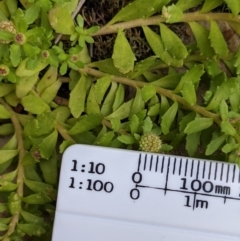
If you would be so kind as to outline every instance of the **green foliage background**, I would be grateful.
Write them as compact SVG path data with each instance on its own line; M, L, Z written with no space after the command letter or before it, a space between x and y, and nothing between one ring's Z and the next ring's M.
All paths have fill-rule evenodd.
M240 2L228 0L200 0L188 1L152 0L150 5L147 0L135 0L119 11L108 24L100 28L94 25L85 30L83 17L75 10L83 3L76 0L1 0L0 8L0 136L12 136L0 151L0 240L10 241L30 240L51 240L51 233L57 194L57 188L60 163L60 154L70 145L78 143L128 149L138 149L140 139L143 134L154 133L163 141L161 152L178 153L182 152L190 156L240 163L239 155L240 151L240 111L240 49L232 50L225 39L218 21L224 21L235 34L240 34ZM94 43L94 36L117 33L111 58L92 63L87 46ZM138 61L125 34L125 29L140 27L143 35L154 54L145 59ZM185 45L181 38L170 28L172 24L187 23L195 42ZM60 96L61 89L67 89L70 96ZM220 6L228 7L228 12L220 12ZM60 42L61 34L65 40ZM63 41L68 42L68 49Z

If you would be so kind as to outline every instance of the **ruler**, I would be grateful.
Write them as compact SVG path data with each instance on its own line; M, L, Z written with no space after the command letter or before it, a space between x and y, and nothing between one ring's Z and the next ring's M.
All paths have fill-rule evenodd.
M52 241L70 240L75 241L177 241L240 241L240 171L238 166L234 164L161 154L157 154L84 145L74 145L65 150L62 160L57 203Z

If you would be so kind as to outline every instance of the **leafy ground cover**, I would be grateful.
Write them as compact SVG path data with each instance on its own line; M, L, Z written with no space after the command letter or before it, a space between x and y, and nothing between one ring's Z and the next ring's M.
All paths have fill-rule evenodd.
M78 143L127 149L152 151L240 163L240 114L239 110L240 102L240 53L239 44L240 24L240 2L228 0L180 0L176 1L164 0L152 0L150 5L147 0L103 0L99 1L55 0L1 0L0 5L0 136L9 138L0 150L0 240L8 241L33 240L51 240L51 233L57 194L57 187L61 155L68 146Z

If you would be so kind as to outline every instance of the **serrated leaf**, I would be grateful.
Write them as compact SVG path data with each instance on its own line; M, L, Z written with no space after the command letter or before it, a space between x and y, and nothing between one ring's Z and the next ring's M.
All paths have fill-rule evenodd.
M39 115L50 110L49 104L48 106L40 97L39 97L32 95L28 95L24 97L23 97L21 101L22 104L25 110L26 111L30 112L30 113Z
M160 103L156 103L158 104L155 104L149 108L148 112L147 113L148 116L155 116L159 115L160 111L161 104Z
M2 30L0 30L0 40L1 40L5 41L10 42L14 40L14 34L10 32Z
M7 225L2 222L1 221L0 219L0 231L6 231L8 229L8 225Z
M13 124L9 123L5 124L0 125L0 136L4 136L13 134L15 131Z
M113 104L113 111L114 111L123 104L124 100L125 93L124 88L124 87L121 83L120 85L119 83L118 88L116 92L115 97Z
M218 54L220 56L227 56L229 51L228 48L227 44L220 29L218 25L215 21L211 21L209 37L211 44L216 54Z
M119 118L114 118L110 119L110 121L113 131L118 132L120 128L121 122Z
M142 74L143 74L152 67L158 64L157 57L155 56L151 56L147 58L136 63L134 68L133 71L129 74L129 78L134 79Z
M11 115L7 109L1 104L0 105L0 119L7 119L11 118Z
M133 136L129 135L122 135L117 138L117 139L121 142L128 145L128 144L132 144L136 143L136 140Z
M56 67L50 66L44 75L38 83L36 89L39 94L41 94L43 91L44 90L51 85L56 81L57 81L58 69Z
M10 106L15 107L19 104L19 100L16 95L16 92L15 91L10 93L4 97L6 102L10 105Z
M186 149L188 153L189 156L194 156L194 155L196 152L200 143L200 140L201 132L197 132L187 135L186 140Z
M100 113L100 108L98 103L96 99L96 89L94 84L92 84L92 85L87 98L86 109L86 113L89 114L96 113Z
M56 108L53 112L55 115L56 113L56 120L60 122L63 122L64 123L69 117L71 115L70 110L67 106L60 106Z
M8 199L8 206L9 210L12 215L19 214L21 210L21 199L17 193L12 192L9 196Z
M144 101L145 102L146 102L152 98L152 97L156 95L156 87L155 87L152 85L145 85L142 89L141 91L142 97Z
M194 65L193 67L186 71L184 75L182 77L179 83L173 92L178 93L182 90L185 83L189 83L189 82L194 84L198 83L200 79L204 72L203 67L203 65Z
M223 2L223 0L213 0L215 1L211 0L205 0L204 3L204 4L201 10L202 13L206 13L221 5Z
M236 133L236 129L230 124L228 120L225 120L221 122L221 131L225 133L226 134L231 135L229 136L234 136Z
M9 14L9 12L6 5L3 1L0 1L0 21L8 20Z
M210 155L212 154L220 148L220 147L224 142L226 138L226 135L221 135L223 136L220 136L212 140L208 145L205 153L206 155Z
M131 107L130 114L128 115L133 116L131 115L136 114L140 111L144 109L144 106L145 104L142 97L141 93L141 89L137 88L135 98L134 97L133 102Z
M222 100L219 107L219 111L221 116L221 118L223 121L227 121L228 119L228 106L225 100Z
M103 117L101 114L89 114L91 115L86 115L80 118L73 127L69 130L69 134L72 135L74 135L82 133L90 130L100 125L102 121Z
M19 98L21 98L27 95L30 91L31 90L32 90L34 85L35 85L38 80L38 73L37 73L33 75L28 77L22 77L18 78L20 79L19 83L16 84L16 96Z
M172 23L181 22L182 20L183 15L183 11L177 6L173 4L172 5L167 7L163 6L162 13L163 17L166 18L166 23Z
M184 132L182 131L186 128L187 124L193 120L194 120L195 116L196 118L196 113L194 112L190 112L190 113L184 116L179 123L179 131L182 132Z
M54 152L54 153L50 158L49 160L41 160L41 162L39 163L45 182L52 185L56 185L58 180L58 158L56 152ZM73 144L72 142L71 144Z
M187 101L189 105L194 106L192 105L196 104L197 99L196 94L195 87L193 83L191 82L185 82L183 85L182 91L181 91L183 98Z
M168 152L172 150L173 148L173 146L166 144L162 144L161 149L160 151L163 152Z
M174 103L166 112L162 117L161 124L162 131L165 135L169 133L170 128L176 116L178 108L178 104L179 103L175 102Z
M0 223L5 224L9 224L11 222L12 218L13 217L3 218L5 217L1 218L0 219ZM0 212L1 212L1 211L0 210Z
M22 77L28 77L40 72L40 71L44 69L48 64L46 61L42 60L38 62L37 66L33 69L27 69L27 63L29 60L29 58L27 58L20 62L20 63L17 68L15 73L16 73L17 76Z
M143 134L147 134L151 133L151 131L153 127L153 123L150 117L149 116L144 119L142 128L143 130Z
M77 118L81 115L84 110L86 94L86 77L85 75L81 75L81 77L79 81L77 83L72 91L71 90L69 101L69 107L73 116L76 118Z
M209 39L209 31L204 27L198 23L196 22L190 22L188 23L192 31L197 43L197 45L200 51L200 53L204 55L205 56L210 57L214 55L214 51L212 47L211 48L211 43ZM185 0L183 1L187 2Z
M25 203L30 204L36 205L41 204L39 205L44 204L52 202L52 200L47 194L43 193L39 192L41 193L37 193L27 196L28 197L23 197L22 199Z
M111 76L109 75L104 77L103 77L97 80L97 82L95 86L95 92L96 98L99 104L101 104L102 101L104 96L106 93L106 92L110 85L111 81Z
M197 6L203 2L203 0L187 0L189 1L183 0L178 0L176 4L176 6L177 6L184 11Z
M0 213L2 213L8 210L8 204L6 203L0 203Z
M179 83L182 77L182 74L178 73L174 74L170 74L163 77L155 81L151 82L152 85L155 85L159 87L170 89L175 89L176 87Z
M0 150L0 164L2 164L13 158L18 154L18 150Z
M41 226L43 225L33 224L23 224L19 223L17 226L19 230L20 230L24 233L28 234L30 236L34 235L35 236L39 236L39 238L42 234L46 233L46 230Z
M31 213L27 212L23 210L21 210L21 214L25 221L29 223L38 224L42 224L40 225L44 224L45 220L44 222L44 218L37 216Z
M17 188L17 184L4 180L0 180L0 192L9 192L15 190Z
M25 185L31 190L36 193L40 193L41 192L47 194L49 197L52 193L56 194L56 192L53 188L52 185L47 184L42 182L33 181L25 179L24 182Z
M24 135L28 136L37 137L43 135L48 134L52 132L55 125L56 118L56 114L51 112L47 112L40 115L38 117L31 120L28 120L28 122L24 129Z
M139 117L138 119L137 114L136 116L135 114L131 116L129 125L131 132L132 135L136 133L137 133L139 125Z
M74 142L69 140L64 140L60 146L59 149L60 153L62 153L69 147L74 144ZM48 169L49 168L45 169L48 170Z
M48 104L50 104L56 96L62 84L63 83L59 80L58 80L44 90L41 95L42 96L40 96L43 101Z
M168 101L167 97L166 97L162 95L161 96L161 103L160 101L161 105L160 111L159 115L160 113L160 119L162 115L163 116L170 107L170 105Z
M184 59L186 58L188 54L187 50L185 46L177 35L169 29L166 25L162 24L160 24L160 28L162 40L165 50L169 52L173 58L180 59L178 60Z
M207 110L211 110L217 108L220 104L222 100L226 100L238 87L238 80L235 78L231 78L226 81L224 81L221 85L216 87L216 92L215 94L206 108Z
M49 18L50 24L54 30L58 33L69 35L73 34L75 30L74 23L72 19L71 15L67 9L63 7L54 7L56 8L52 8L49 13Z
M108 120L109 120L113 118L117 118L121 120L127 118L129 116L133 102L133 99L127 102L123 103L118 109L109 115L104 118Z
M32 24L38 17L39 16L40 8L39 4L37 2L33 4L26 10L25 17L25 19L28 24Z
M126 21L139 18L144 18L148 17L161 10L163 6L167 5L170 1L171 0L152 0L150 4L144 0L135 0L134 2L130 3L119 11L114 17L108 24L113 24L117 22L124 21Z
M239 144L233 143L228 144L230 143L228 143L224 145L221 150L226 154L231 152L237 149L238 147L239 149Z
M186 128L184 129L184 133L188 134L189 136L189 134L198 132L206 129L210 127L213 123L213 119L209 118L197 118L187 124Z
M171 55L166 49L163 44L162 41L161 37L149 28L150 27L145 26L143 27L142 27L146 38L151 48L155 54L156 55L165 63L168 65L170 65L176 67L180 67L183 65L183 61L182 60L174 59Z
M115 135L113 131L110 131L104 134L98 139L97 140L95 143L97 145L109 147L111 145L112 139L113 139Z
M112 57L114 65L121 73L125 74L133 70L134 66L134 61L135 63L136 58L128 41L124 34L123 30L119 30L116 38L115 41L113 49L113 53ZM127 59L126 57L127 55Z
M39 146L39 149L41 157L48 160L52 155L55 149L57 141L58 135L58 133L55 129L53 132L42 140Z
M14 84L10 84L0 83L0 97L3 97L10 93L15 89L15 85Z
M11 15L13 15L16 11L18 7L18 1L16 0L6 0L8 1L4 1L7 7L10 14Z
M230 22L228 23L231 28L239 35L240 35L239 23L237 22Z
M110 92L109 90L108 94L105 99L102 105L101 112L103 116L106 116L112 113L112 106L115 98L115 94L117 90L118 84L114 82L112 82L111 85Z
M1 176L1 179L5 181L13 182L17 175L17 169L13 171L5 174Z
M107 58L109 59L106 59L95 62L89 64L89 67L95 67L99 69L101 71L109 74L118 76L120 73L116 67L114 65L112 58ZM103 78L107 77L105 76L106 77L101 77ZM109 75L108 77L110 77Z
M18 66L21 60L21 56L20 45L13 43L15 44L11 44L10 49L10 58L13 66L16 67Z
M1 151L6 150L12 150L16 149L17 149L18 145L18 140L17 142L16 134L15 134L10 138L11 139L7 141L3 146L0 151L1 153ZM0 157L2 155L0 152ZM18 154L18 151L16 150L17 152Z
M238 91L234 91L234 93L233 93L229 96L229 100L230 104L232 110L236 112L239 112L240 102L240 97L239 99L240 93L239 89Z
M238 15L239 11L240 13L240 3L239 1L225 0L223 1L226 2L228 6L228 8L232 11L233 15L236 15L234 16Z

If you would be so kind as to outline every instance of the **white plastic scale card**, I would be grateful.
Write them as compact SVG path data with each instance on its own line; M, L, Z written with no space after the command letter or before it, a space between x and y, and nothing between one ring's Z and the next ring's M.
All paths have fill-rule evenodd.
M237 165L225 163L181 157L124 150L84 145L73 145L67 149L63 155L56 212L53 235L53 241L183 241L240 241L240 171Z

